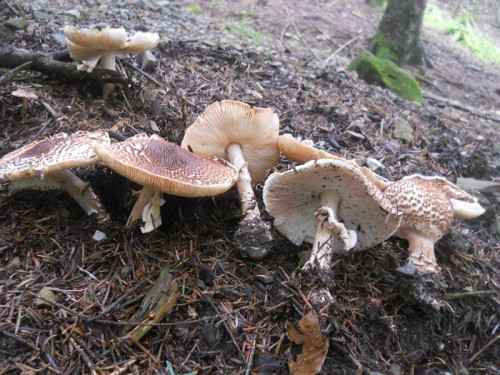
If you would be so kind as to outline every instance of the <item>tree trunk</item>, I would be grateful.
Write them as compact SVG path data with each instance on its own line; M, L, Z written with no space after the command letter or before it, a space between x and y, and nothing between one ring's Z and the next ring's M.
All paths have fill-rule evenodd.
M389 59L399 65L402 63L409 63L415 65L422 65L424 56L420 41L420 37L425 9L427 0L389 0L385 12L375 35L372 40L371 48L375 55L379 57Z

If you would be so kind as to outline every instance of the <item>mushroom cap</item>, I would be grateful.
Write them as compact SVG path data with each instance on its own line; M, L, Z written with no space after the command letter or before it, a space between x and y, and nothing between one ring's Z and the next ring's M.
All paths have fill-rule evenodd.
M91 132L79 131L71 135L64 133L60 133L48 138L33 142L10 153L3 156L0 160L0 180L17 180L29 177L35 177L42 178L47 174L61 171L67 169L92 165L100 161L92 149L92 143L106 145L110 143L109 137L107 132L102 130Z
M473 197L442 177L429 177L418 175L411 175L392 183L384 191L385 196L397 206L398 211L404 215L400 228L396 234L400 238L406 238L405 231L415 230L427 233L436 241L440 238L450 229L452 221L455 215L463 218L480 216L485 210L477 203L477 199Z
M78 62L87 61L91 66L95 66L100 58L105 55L115 55L121 53L139 53L156 47L160 39L158 33L152 33L138 32L129 39L126 32L123 28L116 29L107 27L102 29L79 29L73 26L66 26L64 29L64 34L66 38L67 47L72 58Z
M321 193L331 190L340 196L340 202L337 211L338 220L344 223L346 229L355 231L357 235L357 242L353 250L361 250L380 243L392 235L398 228L401 218L397 215L391 203L384 196L382 192L355 167L339 160L319 159L281 173L275 172L265 182L263 196L267 211L275 218L274 224L277 229L295 244L300 245L303 241L312 242L315 234L315 212L321 205Z
M277 115L269 108L252 107L245 103L229 100L212 103L187 130L181 145L185 149L190 147L194 153L204 156L216 156L227 160L226 146L232 143L240 144L244 158L248 165L248 169L253 183L263 180L269 171L279 161L279 151L277 143L279 132L279 120Z
M354 160L347 160L341 157L322 150L318 149L311 145L306 141L300 141L289 134L279 135L278 141L278 145L281 152L288 158L294 161L302 164L312 160L325 159L339 160L357 168L380 189L385 189L390 183L388 180L377 174L368 168L359 166Z
M223 193L231 188L237 180L238 172L231 164L216 158L206 158L198 156L180 147L157 136L150 136L143 134L139 134L122 142L112 144L108 146L98 144L95 148L95 152L107 166L123 176L141 185L150 187L155 190L183 197L194 197L213 196Z
M15 90L11 93L14 96L19 97L25 99L38 99L38 96L32 91L28 89L20 88Z

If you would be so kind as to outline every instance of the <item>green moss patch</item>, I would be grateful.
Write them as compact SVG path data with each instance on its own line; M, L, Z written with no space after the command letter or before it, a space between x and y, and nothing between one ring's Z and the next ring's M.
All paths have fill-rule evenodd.
M378 58L368 51L364 51L357 56L348 66L348 70L354 70L358 73L359 77L369 83L379 85L387 88L406 99L419 102L423 102L421 90L415 78L410 74L406 72L390 61Z

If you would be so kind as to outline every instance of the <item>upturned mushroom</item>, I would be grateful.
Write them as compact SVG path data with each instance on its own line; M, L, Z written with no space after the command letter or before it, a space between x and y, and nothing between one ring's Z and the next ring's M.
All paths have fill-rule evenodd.
M277 141L279 134L279 118L271 109L253 107L241 102L229 100L212 103L187 130L181 144L183 148L192 150L195 154L206 156L215 156L226 159L236 167L239 172L237 183L237 188L240 196L242 219L234 238L237 247L244 256L249 256L254 259L259 259L268 254L272 246L272 238L269 225L262 220L252 184L260 181L266 177L269 171L279 161L279 152Z
M275 218L274 226L294 244L299 245L304 241L312 243L312 253L304 268L325 271L331 268L333 254L365 249L377 245L392 235L397 229L401 219L397 214L391 202L385 198L381 191L355 167L339 160L317 159L283 172L275 172L265 182L263 196L267 211Z
M108 27L101 29L79 29L73 26L66 26L64 29L64 34L66 38L67 47L72 58L81 63L78 69L83 70L92 71L96 66L103 69L116 70L115 60L117 54L137 54L151 49L156 47L160 39L157 33L138 32L129 38L125 30L121 28L117 29ZM105 83L103 89L103 95L105 100L114 89L113 83Z
M478 203L477 199L473 197L442 177L426 177L419 175L411 175L390 184L388 188L384 190L384 195L396 206L398 211L403 215L402 223L394 236L406 239L409 245L409 263L413 264L420 273L439 273L439 268L435 259L434 245L445 233L449 231L454 217L469 218L476 218L485 212L484 208Z
M105 165L127 178L143 186L143 187L129 217L127 225L140 218L146 223L141 229L143 233L150 232L161 224L160 206L164 203L162 193L185 197L202 197L219 195L230 189L236 181L238 172L234 167L225 161L217 158L208 158L197 156L175 144L153 135L139 134L124 141L107 145L95 144L95 151Z
M88 214L96 213L101 220L106 220L108 216L102 205L90 187L68 169L88 166L96 164L99 160L92 149L92 144L108 145L110 141L108 133L104 131L85 132L80 131L70 135L62 133L32 143L3 156L0 160L0 181L11 181L11 192L23 189L39 189L48 190L58 188L64 189L84 210Z
M280 135L278 139L278 145L282 154L288 158L294 161L302 164L312 160L325 159L339 160L359 169L366 177L380 189L384 190L391 182L375 173L371 169L360 166L353 160L349 160L322 150L318 149L304 141L300 141L289 134L284 135Z

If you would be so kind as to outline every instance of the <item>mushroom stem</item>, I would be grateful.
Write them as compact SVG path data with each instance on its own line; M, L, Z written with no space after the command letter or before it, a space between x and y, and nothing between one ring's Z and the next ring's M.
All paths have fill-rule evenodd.
M111 54L109 55L105 55L101 57L99 65L100 68L110 70L116 70L115 57L115 55ZM114 91L114 84L112 83L104 83L103 88L103 98L106 99L108 98L110 94Z
M90 187L73 173L69 170L64 170L59 172L49 174L44 178L49 178L54 181L69 194L72 198L76 200L77 202L88 215L96 213L100 220L104 221L108 219L109 217L99 200Z
M419 232L411 231L407 231L404 238L409 242L409 255L408 262L416 266L417 270L424 273L433 272L431 273L439 272L439 267L436 260L434 250L434 245L435 241L427 235Z
M162 196L163 193L152 188L145 186L141 190L135 204L134 205L127 221L126 226L129 226L138 219L142 219L144 225L141 229L142 233L149 233L162 224L161 215L161 207L165 202Z
M347 251L355 246L356 242L356 233L345 228L344 224L338 221L337 214L338 207L341 199L339 195L332 191L327 191L320 194L321 205L315 213L316 221L316 227L313 244L312 251L310 258L303 267L305 269L312 269L317 268L321 270L329 270L331 267L333 254L337 251ZM345 245L343 249L334 249L335 239L337 235Z
M241 211L244 216L243 221L251 221L257 218L260 222L260 213L253 189L251 183L251 177L248 169L248 165L244 158L240 144L236 143L232 143L225 147L230 163L235 166L238 171L237 188L239 193L241 205Z

